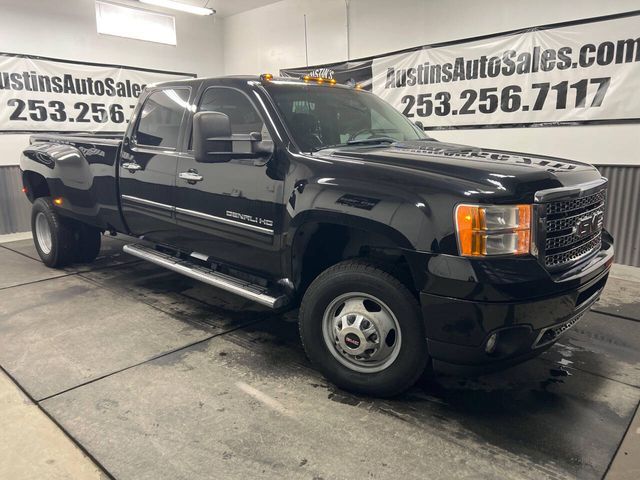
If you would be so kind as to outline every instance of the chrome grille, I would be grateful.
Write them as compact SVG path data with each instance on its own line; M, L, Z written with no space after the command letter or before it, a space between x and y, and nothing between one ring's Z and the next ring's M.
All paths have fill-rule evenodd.
M564 200L562 199L545 204L545 234L543 255L545 266L549 269L557 269L567 267L599 250L601 246L602 236L602 226L605 208L606 194L606 187L594 193L583 197Z
M585 217L599 212L604 214L605 209L604 202L594 207L592 204L589 210L569 217L560 218L555 220L547 220L547 226L546 231L549 233L556 232L573 228L578 220Z
M602 190L590 196L564 201L559 201L551 203L547 206L547 213L548 215L568 212L595 205L601 203L603 204L606 198L606 190Z
M586 243L582 243L576 247L572 246L569 250L558 253L545 255L545 265L548 267L556 267L565 265L571 263L589 255L591 253L600 249L601 243L601 233L598 233L596 236L590 239Z

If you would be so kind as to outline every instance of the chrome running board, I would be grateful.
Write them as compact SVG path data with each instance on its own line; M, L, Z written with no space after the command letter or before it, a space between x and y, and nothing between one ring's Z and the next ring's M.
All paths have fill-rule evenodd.
M266 288L201 266L158 251L152 248L137 244L130 244L123 247L124 252L199 281L238 295L274 309L284 306L288 303L288 297L284 295L274 296L269 294Z

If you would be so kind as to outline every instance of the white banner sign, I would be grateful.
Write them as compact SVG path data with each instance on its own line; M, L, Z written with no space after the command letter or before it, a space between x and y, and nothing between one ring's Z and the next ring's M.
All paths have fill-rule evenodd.
M195 76L191 74L144 70L127 67L100 65L15 55L0 54L0 133L15 132L121 132L125 131L138 97L147 84Z
M389 102L411 119L421 121L427 129L491 126L521 126L542 124L640 121L640 17L637 13L629 16L574 23L570 25L536 29L477 40L452 42L441 46L427 46L408 52L375 58L371 61L372 91Z

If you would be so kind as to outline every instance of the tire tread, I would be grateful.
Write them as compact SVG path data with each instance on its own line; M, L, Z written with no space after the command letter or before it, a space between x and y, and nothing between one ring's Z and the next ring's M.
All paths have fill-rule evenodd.
M73 227L70 220L62 218L56 211L50 197L39 197L34 202L32 209L32 225L34 240L38 252L43 262L48 266L54 268L62 268L74 262L76 241ZM52 244L52 250L49 257L45 256L41 253L37 243L37 239L33 225L37 212L43 212L51 222Z

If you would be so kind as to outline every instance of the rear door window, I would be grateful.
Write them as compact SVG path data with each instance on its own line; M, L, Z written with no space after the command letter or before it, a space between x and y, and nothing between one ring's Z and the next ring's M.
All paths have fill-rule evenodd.
M146 99L139 117L137 128L134 137L137 144L142 146L161 147L171 149L176 149L182 120L188 105L189 89L165 89L154 92Z

